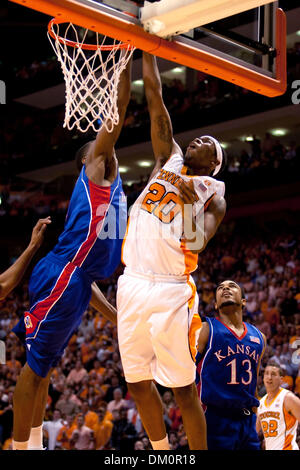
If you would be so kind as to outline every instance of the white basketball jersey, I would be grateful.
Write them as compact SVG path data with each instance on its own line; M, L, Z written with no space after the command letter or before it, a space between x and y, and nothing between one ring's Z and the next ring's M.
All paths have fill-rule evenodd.
M289 391L281 387L278 393L271 403L267 404L266 400L267 395L261 398L259 407L257 412L260 419L261 424L265 440L265 446L266 450L300 450L296 442L296 438L298 422L292 415L288 413L284 406L284 400Z
M207 176L185 176L186 170L183 164L183 157L178 154L174 154L154 178L152 178L130 210L127 230L122 249L122 261L129 269L145 273L173 275L184 275L193 272L197 267L198 255L191 252L187 247L183 237L182 201L180 199L178 185L183 179L186 183L192 179L198 200L194 203L192 208L194 216L201 214L216 194L224 197L225 189L224 183Z

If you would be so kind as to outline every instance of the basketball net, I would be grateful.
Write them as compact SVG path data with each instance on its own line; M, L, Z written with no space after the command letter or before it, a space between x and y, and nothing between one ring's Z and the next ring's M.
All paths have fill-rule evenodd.
M54 19L49 22L48 33L49 39L61 66L65 81L65 96L66 100L64 126L71 130L75 128L84 133L91 127L97 133L103 124L109 133L119 122L119 116L117 103L118 95L118 86L121 74L125 68L135 48L127 43L122 43L118 41L72 24L61 23ZM89 40L92 35L92 43L87 43L85 39Z

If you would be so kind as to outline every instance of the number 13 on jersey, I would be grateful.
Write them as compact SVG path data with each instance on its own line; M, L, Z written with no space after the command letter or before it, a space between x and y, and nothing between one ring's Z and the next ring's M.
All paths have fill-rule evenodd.
M252 377L251 362L249 359L245 359L242 361L243 371L246 375L245 380L244 377L237 378L237 359L235 358L226 365L231 367L230 368L230 381L227 382L228 385L237 385L241 383L244 385L249 385L252 381Z

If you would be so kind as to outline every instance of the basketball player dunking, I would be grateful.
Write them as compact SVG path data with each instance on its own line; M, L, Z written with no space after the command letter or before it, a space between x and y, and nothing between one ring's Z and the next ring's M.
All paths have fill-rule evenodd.
M197 267L198 253L204 250L208 242L214 235L225 214L224 183L211 177L218 173L224 162L222 149L218 141L208 136L195 139L189 146L185 155L173 138L171 121L162 99L162 89L155 57L143 53L143 76L151 123L151 137L156 163L148 184L132 207L122 250L125 273L119 278L117 294L118 324L118 338L123 367L130 394L135 399L141 419L151 441L153 449L169 449L160 396L153 380L166 387L172 388L177 402L181 409L185 429L191 449L206 449L206 429L204 416L197 395L195 383L195 365L190 351L195 352L196 334L201 324L198 312L198 300L195 285L190 275ZM193 207L193 215L186 215L193 224L195 238L200 233L203 239L200 246L191 248L192 237L184 230L186 211L181 209L184 204ZM195 216L204 213L204 230L200 227ZM162 231L167 229L169 233L162 236Z
M126 228L127 210L114 147L121 130L130 96L131 72L131 60L120 77L118 98L119 122L109 134L103 125L95 140L85 145L76 156L76 161L83 165L71 198L64 229L57 244L52 251L35 266L29 283L30 308L13 330L26 344L27 361L21 372L15 389L13 406L14 410L13 449L42 449L42 427L51 372L61 357L73 333L78 327L89 302L109 320L116 323L116 310L106 300L94 281L109 277L120 263L122 239L124 234L120 233L118 222L123 220ZM116 230L113 237L105 236L106 224L111 227L111 220Z

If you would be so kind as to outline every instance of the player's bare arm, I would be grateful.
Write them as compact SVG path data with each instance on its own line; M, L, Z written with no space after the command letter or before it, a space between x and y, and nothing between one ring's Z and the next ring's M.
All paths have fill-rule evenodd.
M201 354L202 354L206 347L208 342L210 330L209 326L207 322L203 322L201 327L198 339L197 348L198 352Z
M293 392L287 394L284 400L284 405L287 411L295 418L300 422L300 400Z
M115 325L117 324L117 311L115 307L109 303L95 282L93 282L91 288L92 286L92 294L90 302L90 305L98 311L109 321Z
M51 222L50 216L39 220L33 229L31 239L29 244L20 257L16 261L13 265L0 275L0 300L2 300L18 285L22 278L28 266L34 255L42 244L46 228Z
M256 421L256 430L259 435L263 432L262 431L261 422L259 417L257 414Z
M215 195L209 206L208 210L203 214L204 220L198 220L192 215L191 206L198 200L194 190L193 181L187 182L189 183L181 182L179 192L180 190L180 196L184 205L184 227L189 229L193 233L184 233L187 246L191 245L191 251L197 254L201 253L206 247L210 240L215 234L226 213L226 201L222 196ZM198 250L193 247L198 237L201 242L201 246Z
M176 152L182 154L182 152L180 148L174 140L171 119L163 101L161 81L159 71L157 65L156 57L144 52L143 55L143 76L145 91L151 123L151 138L153 150L156 161L155 167L152 173L151 177L159 171L166 162L170 156Z
M121 75L118 87L118 99L117 103L119 116L119 123L113 128L112 132L108 132L104 126L102 126L96 137L95 141L92 142L86 160L86 170L87 176L93 180L92 173L97 172L97 178L104 178L105 166L112 164L116 167L114 147L121 132L130 98L131 86L131 73L132 57ZM113 181L116 175L115 175L110 179Z

